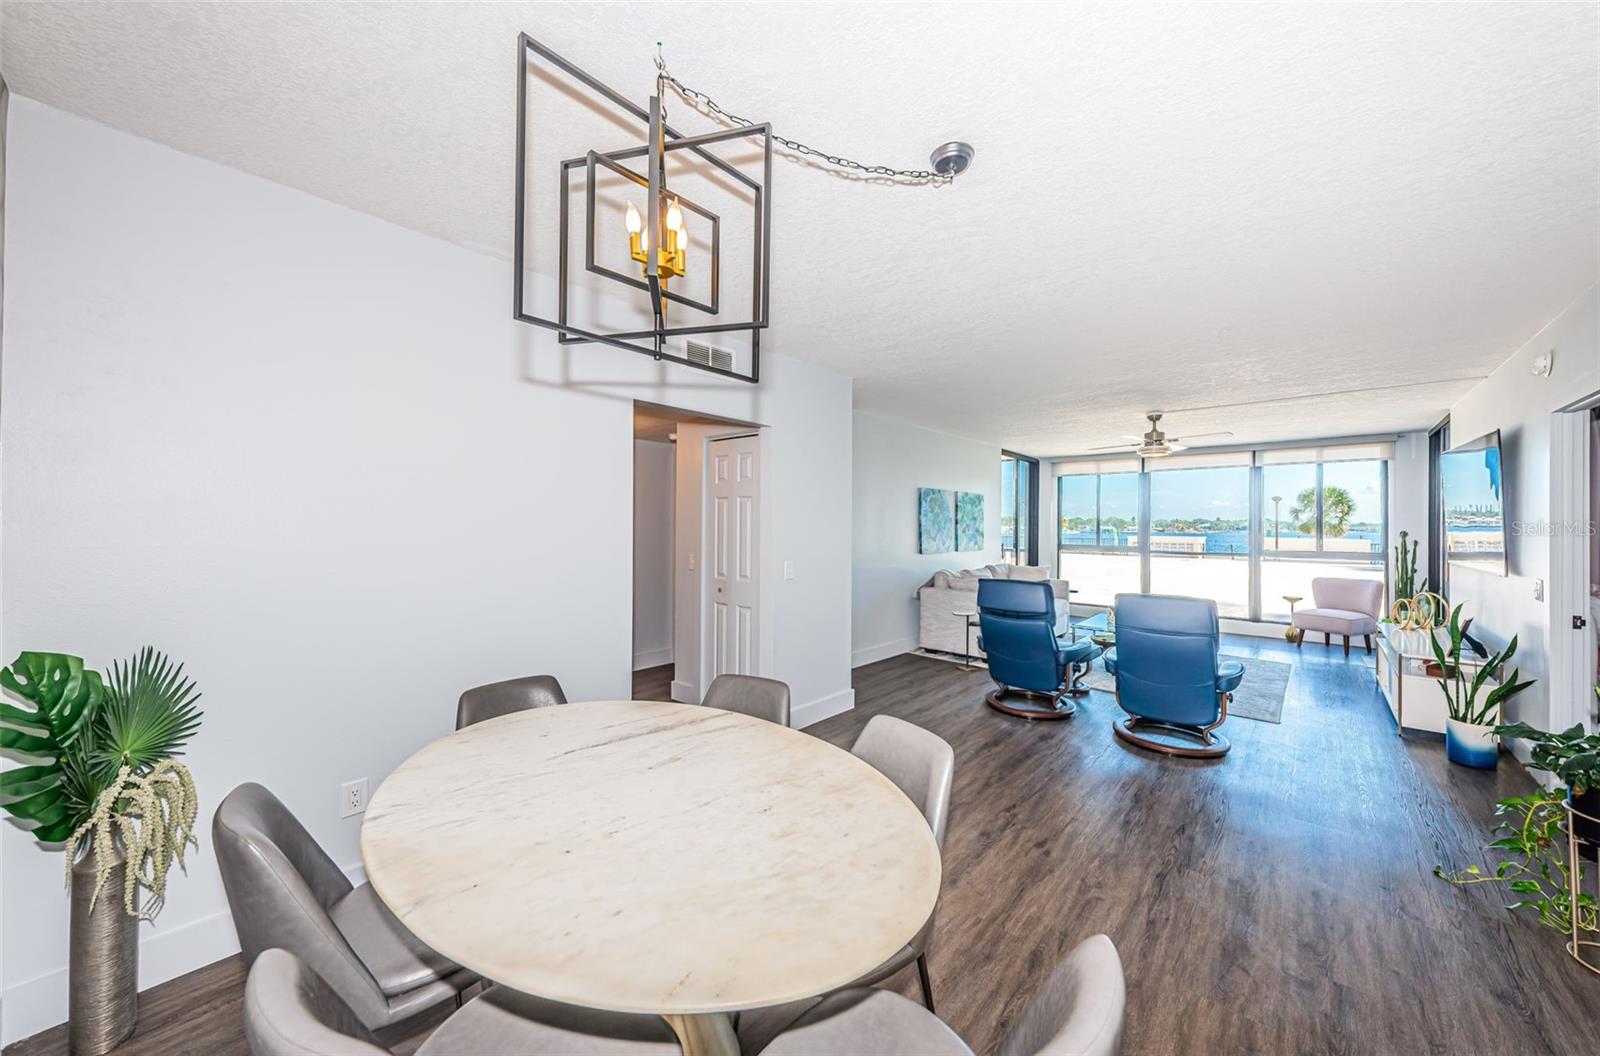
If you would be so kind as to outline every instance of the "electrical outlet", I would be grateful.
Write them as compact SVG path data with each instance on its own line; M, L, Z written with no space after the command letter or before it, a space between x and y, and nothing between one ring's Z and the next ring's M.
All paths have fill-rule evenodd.
M363 813L366 809L368 793L368 778L363 778L340 785L340 817L348 817Z

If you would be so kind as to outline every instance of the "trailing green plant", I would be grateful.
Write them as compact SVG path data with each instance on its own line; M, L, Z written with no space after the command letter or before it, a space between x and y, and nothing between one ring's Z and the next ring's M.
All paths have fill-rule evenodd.
M1567 860L1568 842L1565 831L1564 788L1501 800L1496 806L1496 817L1502 819L1493 830L1496 837L1487 847L1506 855L1487 872L1474 864L1458 872L1449 872L1441 865L1435 867L1434 874L1456 885L1500 884L1521 897L1505 907L1509 910L1533 910L1540 924L1570 935L1575 919L1579 931L1600 932L1600 910L1593 896L1581 891L1575 905L1570 897L1570 869L1582 866Z
M1600 788L1600 733L1587 733L1581 722L1562 732L1543 731L1522 722L1496 726L1494 733L1501 736L1526 740L1530 747L1530 768L1553 774L1564 785L1578 795Z
M165 655L147 646L128 661L113 663L110 681L84 666L82 658L58 653L24 652L0 674L0 685L26 706L0 702L0 748L36 761L0 774L0 808L33 826L32 834L42 845L65 844L68 870L80 852L95 854L97 878L95 896L124 851L127 857L124 906L130 914L152 919L164 903L166 874L174 860L182 867L184 847L196 842L192 833L197 807L192 775L177 759L202 722L196 687ZM135 892L142 883L154 894L143 911L136 910Z
M1533 685L1535 680L1519 682L1520 669L1513 669L1511 675L1489 690L1480 703L1479 695L1488 679L1499 673L1515 654L1518 647L1518 637L1514 636L1504 650L1483 662L1469 681L1466 677L1460 664L1464 633L1461 617L1464 606L1458 605L1452 610L1448 624L1449 650L1444 647L1436 634L1428 634L1429 642L1442 675L1437 681L1446 696L1449 717L1458 722L1484 726L1496 720L1505 701Z
M1417 578L1419 541L1411 541L1409 552L1406 545L1410 534L1405 529L1399 532L1399 542L1395 549L1395 599L1407 599L1427 590L1426 576L1420 582Z

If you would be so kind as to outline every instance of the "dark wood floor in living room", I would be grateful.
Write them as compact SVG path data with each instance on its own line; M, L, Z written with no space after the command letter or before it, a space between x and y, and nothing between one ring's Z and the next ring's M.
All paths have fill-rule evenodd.
M1504 909L1491 891L1456 889L1430 875L1434 864L1478 861L1495 799L1533 787L1508 758L1492 774L1448 765L1439 740L1396 737L1366 656L1309 645L1298 653L1275 641L1229 637L1226 652L1295 663L1281 725L1233 719L1226 726L1234 751L1218 761L1175 760L1143 753L1112 738L1113 699L1093 693L1070 722L1030 723L985 707L986 673L910 655L856 670L857 708L811 727L809 732L846 746L872 715L886 712L926 726L952 742L957 766L938 927L929 960L939 1012L977 1052L990 1052L1061 954L1101 930L1117 942L1129 976L1126 1054L1479 1052L1593 1054L1600 981L1567 958L1558 935ZM139 1032L122 1054L245 1053L238 1017L242 970L233 958L145 994ZM6 1049L7 1056L65 1053L64 1037L54 1033ZM914 972L895 981L914 994Z

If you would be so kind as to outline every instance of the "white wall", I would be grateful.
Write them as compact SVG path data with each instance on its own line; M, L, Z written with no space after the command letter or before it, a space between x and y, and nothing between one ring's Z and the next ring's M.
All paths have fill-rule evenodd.
M1406 544L1417 543L1417 574L1419 582L1428 576L1429 561L1428 514L1429 478L1429 441L1427 432L1412 432L1398 435L1394 445L1394 457L1389 466L1388 552L1391 595L1397 570L1394 563L1395 548L1399 543L1399 532L1403 530L1410 534Z
M672 443L636 440L634 445L633 632L633 670L639 670L673 662L673 587L675 451Z
M979 567L1000 561L1000 448L860 413L854 415L854 508L852 646L855 666L873 662L916 648L918 636L917 588L937 570ZM985 547L981 551L927 555L918 554L918 488L931 487L982 493L985 497Z
M1496 429L1501 430L1509 575L1503 578L1460 566L1450 568L1449 598L1475 616L1474 632L1496 648L1519 635L1519 651L1515 661L1524 676L1538 678L1538 683L1517 697L1508 709L1508 717L1550 729L1552 717L1548 690L1552 633L1569 633L1570 613L1552 613L1549 601L1535 598L1535 581L1548 581L1551 568L1551 537L1538 527L1561 520L1551 514L1551 413L1600 391L1600 287L1594 287L1451 408L1451 442L1463 443ZM1554 349L1556 366L1550 378L1533 376L1530 367L1536 357Z
M758 387L610 349L557 347L552 335L510 319L508 264L18 98L10 117L3 429L0 603L5 658L25 648L75 651L99 666L151 642L183 661L204 692L205 723L188 756L207 810L240 781L260 780L276 791L338 862L356 866L359 820L337 818L336 785L364 774L376 784L405 757L452 727L456 695L473 684L544 670L558 675L572 699L626 696L631 670L630 563L606 559L630 551L634 398L768 426L775 492L765 564L774 641L772 670L813 713L850 707L851 380L783 356L766 357ZM67 902L59 862L9 822L1 826L6 1042L65 1018ZM188 877L174 879L161 921L142 930L141 983L147 986L236 950L206 825ZM797 568L793 582L772 574L787 559Z

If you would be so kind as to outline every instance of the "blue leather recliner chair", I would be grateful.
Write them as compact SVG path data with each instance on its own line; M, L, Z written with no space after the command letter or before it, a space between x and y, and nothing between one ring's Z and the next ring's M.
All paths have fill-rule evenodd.
M991 707L1006 713L1032 719L1058 719L1072 716L1076 707L1065 697L1088 692L1075 684L1093 660L1098 648L1089 640L1074 642L1058 638L1056 606L1051 584L1045 582L993 579L981 580L977 597L980 625L979 647L985 651L990 673L997 687L985 697Z
M1117 701L1129 718L1113 722L1118 738L1143 748L1179 756L1214 757L1224 755L1232 745L1215 730L1224 722L1232 692L1242 681L1245 666L1237 660L1219 658L1219 624L1214 601L1162 595L1120 594L1115 597L1115 647L1104 652L1105 669L1115 678Z

